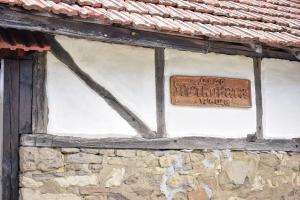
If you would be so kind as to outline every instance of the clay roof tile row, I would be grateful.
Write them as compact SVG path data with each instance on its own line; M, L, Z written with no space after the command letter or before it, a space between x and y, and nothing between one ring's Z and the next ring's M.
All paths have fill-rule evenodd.
M16 6L21 6L25 9L43 12L49 12L60 15L75 16L95 21L106 24L117 24L123 26L153 31L170 32L184 35L195 36L205 36L214 39L249 41L259 42L271 45L284 45L300 47L300 1L292 0L192 0L0 0L0 3Z

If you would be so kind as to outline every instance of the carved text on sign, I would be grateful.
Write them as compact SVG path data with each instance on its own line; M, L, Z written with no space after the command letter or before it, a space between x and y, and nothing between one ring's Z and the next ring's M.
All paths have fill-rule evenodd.
M230 78L207 76L172 76L170 80L171 88L171 103L175 105L205 106L233 107L251 107L251 87L250 80L242 79Z

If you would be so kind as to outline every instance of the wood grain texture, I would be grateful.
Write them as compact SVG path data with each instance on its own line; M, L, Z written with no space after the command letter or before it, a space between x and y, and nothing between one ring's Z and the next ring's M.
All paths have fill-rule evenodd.
M84 21L83 19L79 20L69 18L65 19L61 17L52 15L43 16L29 11L25 11L21 9L14 8L13 10L5 6L0 6L0 16L1 14L0 26L4 27L35 31L38 31L51 34L60 34L74 37L115 43L126 44L148 47L171 48L175 49L206 53L212 52L233 55L244 55L250 57L258 57L275 58L298 61L295 57L285 49L281 49L263 46L262 47L262 53L257 53L247 44L225 42L208 40L202 37L194 38L168 34L138 30L134 30L126 28L122 28L110 25L103 25Z
M19 103L20 101L19 110L19 132L20 134L27 133L32 133L32 89L33 63L32 59L28 60L20 60L20 98Z
M281 139L267 140L261 140L254 142L249 142L245 139L228 139L205 137L195 137L173 138L144 139L140 138L114 138L92 139L88 139L75 137L57 136L46 134L24 134L21 139L21 146L54 147L52 148L60 147L92 148L131 149L141 149L164 150L169 150L173 149L176 150L189 149L212 150L238 150L261 151L277 151L300 152L300 139L285 140Z
M164 49L162 48L155 48L155 72L156 92L156 99L157 125L157 137L166 137L166 133L165 114L165 81L164 74L165 62Z
M262 87L261 68L261 59L259 58L255 58L253 59L254 67L254 75L255 85L256 103L256 133L255 135L257 139L263 139L263 111L262 92Z
M10 147L11 127L11 93L10 88L12 87L11 78L11 68L7 67L4 67L4 92L3 113L3 144L2 149L3 147L2 153L3 151L2 162L2 199L5 200L10 200L11 192L11 181L10 176L12 167L10 166L12 165L11 160L11 156L12 156ZM8 65L11 63L9 61L5 60L4 62L4 66Z
M104 99L107 104L112 108L126 121L127 121L130 126L136 130L138 134L145 138L156 138L156 133L149 128L140 118L125 106L115 97L107 90L101 85L95 81L77 65L69 53L52 37L48 37L49 43L50 41L51 51L55 57L63 63L72 71L95 92Z
M2 173L2 184L3 189L2 198L4 200L18 200L19 188L19 178L18 174L19 170L19 164L18 160L19 150L19 90L19 73L20 75L19 66L19 60L6 59L4 62L4 106L3 143Z
M47 133L48 117L48 111L46 89L46 53L38 53L34 56L33 73L33 78L32 99L32 132L35 133Z

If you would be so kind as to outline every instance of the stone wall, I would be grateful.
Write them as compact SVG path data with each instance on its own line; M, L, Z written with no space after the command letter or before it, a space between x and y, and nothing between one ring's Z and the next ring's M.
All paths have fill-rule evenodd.
M300 199L300 154L281 152L242 152L220 151L154 151L132 150L94 149L62 148L57 149L28 147L20 147L20 200L149 200L206 200L210 199L219 200L296 200Z

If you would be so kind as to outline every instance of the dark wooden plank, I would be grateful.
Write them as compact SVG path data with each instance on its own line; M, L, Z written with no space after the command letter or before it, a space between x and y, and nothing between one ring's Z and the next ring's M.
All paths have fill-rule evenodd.
M257 139L263 139L263 114L262 95L262 88L261 69L261 59L259 58L254 58L253 62L254 64L254 71L255 85L256 103L256 114L257 128L256 133L255 135Z
M164 72L165 62L164 53L164 49L160 48L155 48L155 70L156 90L156 102L157 122L157 137L166 137L166 133L165 116L165 100L164 89L165 91L164 85L165 87L164 80Z
M218 41L210 41L203 37L194 38L168 34L138 30L134 30L126 28L122 28L110 25L104 25L88 22L81 19L80 20L73 18L64 18L54 15L43 16L36 13L14 8L13 10L5 6L0 6L0 14L1 18L0 22L0 26L4 27L43 32L53 34L60 34L75 37L108 42L126 44L149 47L171 48L205 53L212 52L234 55L244 55L250 57L258 57L277 58L298 61L293 55L285 50L266 47L262 46L262 53L257 53L247 44Z
M88 87L98 94L99 96L103 98L105 102L119 114L130 126L136 130L138 134L145 138L156 138L156 133L149 128L141 119L125 106L115 97L106 89L101 85L95 81L77 65L69 53L56 41L54 37L49 37L47 38L50 43L51 47L51 51L55 57L63 63L81 79L82 81L86 83Z
M19 75L20 65L19 61L15 60L12 60L13 64L8 66L11 68L11 101L11 137L10 141L11 155L11 168L12 166L11 173L11 200L18 200L19 182L19 130L19 126L18 128L19 122Z
M46 53L38 53L34 56L33 75L33 79L32 100L32 132L35 133L47 133L48 117L47 95L46 94Z
M65 147L88 148L102 148L125 149L140 149L163 150L170 150L172 149L177 150L188 149L211 150L238 150L261 151L277 151L300 152L300 139L284 140L279 139L261 140L254 142L249 142L245 139L231 139L204 137L195 137L173 138L141 139L143 138L114 138L92 139L62 136L57 136L46 134L24 134L21 138L21 145L24 146L53 147Z
M3 152L2 161L2 199L5 200L10 200L11 194L11 180L10 176L12 167L11 166L11 155L12 157L10 145L11 131L11 122L10 124L11 116L11 95L10 88L12 87L11 78L11 68L7 66L11 65L9 60L5 60L4 63L4 92L3 113L3 139L2 154Z
M3 173L3 200L18 200L19 188L19 176L18 178L19 166L18 158L19 152L19 114L19 66L19 60L10 60L8 59L4 61L4 121L3 128L4 126L3 139L3 167L2 165Z
M19 116L19 132L20 134L27 133L31 133L32 131L32 79L33 61L31 60L21 60L20 63L20 95Z

